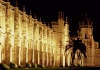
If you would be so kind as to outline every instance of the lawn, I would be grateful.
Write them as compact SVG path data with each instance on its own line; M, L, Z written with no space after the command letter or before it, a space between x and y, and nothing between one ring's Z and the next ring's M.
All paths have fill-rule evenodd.
M62 68L64 67L61 67L57 68L12 68L7 70L100 70L100 67L66 67Z

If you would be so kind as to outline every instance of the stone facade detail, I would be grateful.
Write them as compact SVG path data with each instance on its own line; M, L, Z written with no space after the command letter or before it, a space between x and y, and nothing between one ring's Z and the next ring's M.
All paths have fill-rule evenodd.
M52 22L52 28L49 27L51 26L46 26L46 24L40 21L37 21L37 19L32 17L31 12L28 16L25 11L25 7L23 7L23 11L20 11L18 7L12 7L14 6L10 5L10 2L6 2L2 0L0 0L0 63L6 63L8 66L10 63L11 62L16 63L16 64L25 66L26 63L34 63L47 66L55 66L53 67L65 66L65 53L64 55L65 46L68 42L69 34L69 26L67 20L65 22L62 16L62 14L60 14L60 17L59 17L57 22Z
M10 62L16 63L16 64L25 66L26 63L34 63L46 66L60 67L61 66L70 66L71 60L71 55L68 50L65 54L65 46L69 44L69 26L67 16L65 21L64 19L64 15L62 12L58 12L58 19L57 21L53 21L51 22L52 26L52 29L49 25L47 26L45 22L39 21L35 18L32 17L31 12L30 13L28 16L25 11L25 7L23 7L23 11L20 11L18 7L12 7L14 6L10 5L10 2L6 2L2 0L0 0L0 63L4 63L8 65L10 64ZM99 60L100 58L100 54L99 43L94 41L93 34L93 26L92 21L88 18L87 17L83 20L85 21L80 22L79 27L78 34L77 38L78 36L86 46L86 51L87 49L86 56L87 54L87 59L82 58L79 62L77 59L77 57L75 57L75 61L76 65L78 63L84 66L100 66Z
M93 23L90 19L90 17L89 19L87 15L86 15L84 20L80 21L79 24L79 30L77 32L78 35L76 37L80 38L82 41L86 46L86 54L87 58L82 57L82 58L79 62L76 56L76 62L75 60L76 64L78 63L83 66L100 66L99 61L100 63L99 58L100 60L100 54L99 43L94 40L93 35ZM76 55L78 52L77 50L77 52Z

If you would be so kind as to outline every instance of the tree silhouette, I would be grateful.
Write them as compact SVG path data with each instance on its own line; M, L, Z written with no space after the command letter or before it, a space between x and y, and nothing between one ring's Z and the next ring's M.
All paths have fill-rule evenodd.
M77 50L78 50L82 53L77 54L78 59L82 59L81 58L82 55L79 54L83 54L85 58L87 57L86 54L86 48L85 44L82 43L82 39L81 41L78 37L76 40L71 38L70 37L69 45L66 45L66 47L65 52L69 50L69 49L73 49L71 50L71 54L72 64L70 65L74 65L75 53L76 55Z

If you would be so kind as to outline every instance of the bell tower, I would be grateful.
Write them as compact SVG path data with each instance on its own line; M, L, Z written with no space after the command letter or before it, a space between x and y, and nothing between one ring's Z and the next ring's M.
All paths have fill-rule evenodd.
M94 56L93 58L94 52L94 45L93 32L93 24L91 20L89 20L91 19L87 17L87 15L86 13L84 20L83 20L79 22L79 26L78 37L83 40L82 41L86 46L86 54L87 58L84 58L81 63L83 66L93 66L93 64L94 60L93 62Z
M81 37L81 39L92 39L93 37L93 24L91 20L89 20L91 19L87 17L87 15L86 13L84 20L79 22L79 29L78 33Z

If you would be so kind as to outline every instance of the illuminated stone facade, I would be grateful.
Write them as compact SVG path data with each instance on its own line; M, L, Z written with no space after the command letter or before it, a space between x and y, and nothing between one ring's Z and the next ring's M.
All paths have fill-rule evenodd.
M79 64L83 66L100 66L100 60L99 62L100 56L100 54L99 43L94 41L93 34L93 24L91 20L89 20L91 19L87 17L87 14L85 18L85 19L79 23L78 37L81 39L82 39L82 41L86 46L86 54L87 58L83 58L79 61L78 61L76 56L76 62L77 64L77 60ZM78 53L78 52L77 51L77 53Z
M65 22L64 19L62 17L62 13L61 15L58 19L55 26L55 22L52 22L52 28L51 28L45 24L44 25L41 21L37 21L37 19L32 18L31 13L31 11L29 15L27 15L25 11L25 7L23 7L23 11L20 11L18 7L14 7L10 5L10 2L5 2L2 0L0 0L0 63L4 63L8 65L9 65L10 62L16 63L16 64L25 66L26 63L36 63L41 65L59 67L60 65L65 66L65 55L64 53L65 45L68 44L69 38L69 26L67 20Z
M57 64L58 67L61 63L64 67L66 63L67 65L68 60L64 58L66 58L68 57L64 55L66 55L65 52L65 46L69 44L69 27L67 17L66 18L66 23L64 20L64 14L61 12L59 12L58 15L58 21L56 22L50 22L52 23L52 27L54 31L55 36L54 37L55 41L54 46L55 52L54 50L55 56L54 54L55 59L54 59L56 64L55 65Z
M25 7L23 7L23 11L20 11L16 3L16 7L11 6L10 3L11 2L6 2L2 0L0 0L0 63L4 63L9 65L10 62L16 63L16 64L25 66L26 63L36 63L41 65L58 67L68 65L66 66L70 66L71 60L71 54L67 52L68 53L64 53L65 49L65 46L69 44L69 26L68 21L66 16L66 20L64 22L64 16L62 12L59 12L58 15L58 21L51 22L52 26L52 28L49 27L51 26L46 26L45 21L43 24L41 21L37 21L37 19L36 18L32 18L31 11L29 15L27 15L25 11ZM93 36L93 30L92 21L88 18L87 18L79 24L79 29L78 33L79 35L78 37L82 39L83 43L87 46L86 48L87 51L86 56L87 54L87 59L83 58L80 61L76 59L78 58L76 57L75 61L76 65L78 63L84 66L100 66L100 60L99 62L100 56L100 49L98 48L99 44L99 43L94 41ZM77 52L79 52L78 50ZM88 24L85 24L86 23Z

